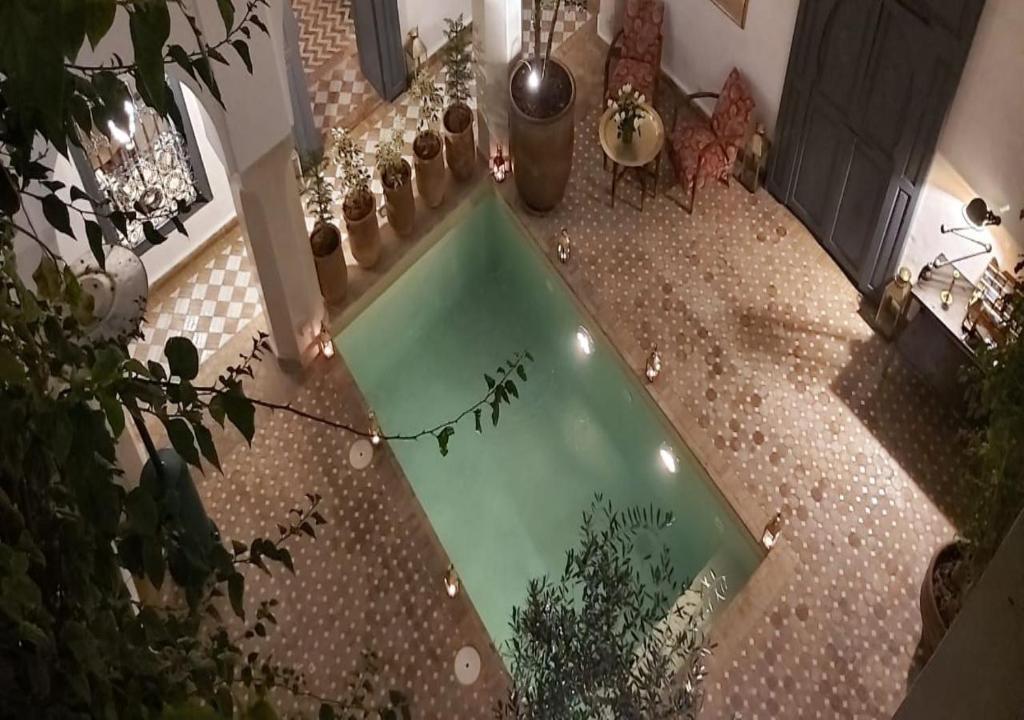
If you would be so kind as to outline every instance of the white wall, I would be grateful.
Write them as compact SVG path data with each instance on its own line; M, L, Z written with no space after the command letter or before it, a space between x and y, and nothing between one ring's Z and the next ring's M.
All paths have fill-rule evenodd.
M444 18L455 18L461 13L468 24L472 18L472 0L398 0L400 22L404 44L409 30L414 27L418 27L420 37L432 55L444 44ZM512 3L517 0L505 0Z
M902 263L915 270L933 259L938 252L967 254L972 244L939 234L938 228L941 223L963 225L961 206L977 195L983 198L1003 217L1003 226L985 233L995 245L995 255L1003 268L1011 268L1024 243L1024 225L1019 218L1024 199L1024 78L1024 3L1019 0L988 0L978 28L959 88L941 134L935 158L911 228ZM976 280L988 262L988 257L966 264L962 268L969 279Z
M769 134L773 134L781 99L798 8L800 0L750 0L745 27L741 29L710 0L665 0L665 22L662 66L664 71L687 92L720 90L730 70L735 66L744 74L751 86L757 106L757 118L767 126ZM599 21L599 30L606 41L611 41L621 22L616 19L621 13L622 0L602 0Z

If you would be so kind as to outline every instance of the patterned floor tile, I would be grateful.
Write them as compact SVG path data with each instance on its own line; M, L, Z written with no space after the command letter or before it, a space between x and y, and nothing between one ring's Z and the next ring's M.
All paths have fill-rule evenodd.
M920 629L917 590L931 551L951 536L960 498L956 433L929 390L860 319L858 293L805 228L767 194L716 186L702 191L692 216L662 195L647 201L643 213L631 206L638 189L627 183L613 209L608 201L610 183L592 127L600 111L599 98L581 96L573 178L563 204L548 217L519 216L540 242L567 226L574 239L574 260L567 272L626 354L658 344L666 363L656 394L668 411L694 419L688 440L707 451L708 463L766 516L779 509L785 518L783 541L797 561L741 643L714 658L703 719L889 718L905 692ZM279 656L304 668L315 686L329 692L340 685L363 647L374 646L385 663L382 685L404 687L412 697L417 718L485 718L499 689L501 668L466 597L446 600L439 578L448 562L414 496L386 449L365 472L347 463L350 438L288 416L260 413L254 446L224 454L225 476L201 480L208 508L229 538L273 527L281 512L308 490L323 493L330 521L318 541L295 546L296 576L250 577L251 592L276 594L282 601L281 629L272 642ZM367 409L339 359L316 366L290 391L279 390L269 368L258 371L253 392L275 388L302 409L364 423ZM481 649L486 675L476 686L462 687L451 677L454 652L465 642ZM356 132L371 153L383 126L411 131L415 120L400 100L392 115Z
M133 357L143 361L162 361L164 345L169 337L181 335L190 338L199 351L201 363L206 360L252 320L262 314L259 284L244 240L239 232L235 231L218 240L156 289L151 295L142 329L143 337L131 347Z

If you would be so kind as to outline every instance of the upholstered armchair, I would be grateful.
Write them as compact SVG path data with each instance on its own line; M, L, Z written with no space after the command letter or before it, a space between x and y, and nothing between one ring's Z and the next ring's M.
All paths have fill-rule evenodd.
M647 97L648 102L653 104L660 69L662 49L662 27L664 16L664 6L662 0L626 0L623 26L610 47L606 60L604 80L604 96L606 100L617 95L620 88L627 83Z
M677 180L689 197L689 206L679 204L692 214L697 189L705 186L708 180L716 180L728 185L732 168L749 132L755 105L747 85L739 71L734 68L730 73L721 93L701 92L686 96L686 102L702 98L718 98L710 123L699 118L681 119L677 105L669 139L671 160Z

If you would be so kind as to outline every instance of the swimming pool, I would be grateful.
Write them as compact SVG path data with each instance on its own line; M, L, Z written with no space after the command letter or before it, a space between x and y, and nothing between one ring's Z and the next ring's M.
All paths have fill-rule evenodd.
M486 388L482 376L518 351L528 350L536 360L527 366L528 382L519 383L520 399L503 409L499 426L475 435L472 420L461 424L444 458L433 440L391 443L395 454L496 646L507 638L512 606L522 603L531 577L561 575L566 550L575 544L582 512L598 492L619 508L651 504L674 513L676 520L665 536L679 577L698 577L708 566L726 576L731 596L743 586L763 557L757 545L663 415L509 210L492 191L477 197L452 228L345 328L336 342L369 404L388 433L413 431L453 416L479 399Z

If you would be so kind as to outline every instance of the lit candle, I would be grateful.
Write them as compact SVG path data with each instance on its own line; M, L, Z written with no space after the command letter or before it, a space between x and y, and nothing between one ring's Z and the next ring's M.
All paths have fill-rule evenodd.
M447 594L450 598L454 598L459 594L461 587L461 583L457 573L452 565L449 566L443 577L444 586Z
M662 360L656 344L647 359L645 370L645 375L648 382L652 384L660 374L662 367Z
M766 526L763 533L761 541L766 550L771 550L777 542L780 536L783 522L781 513L777 513Z

